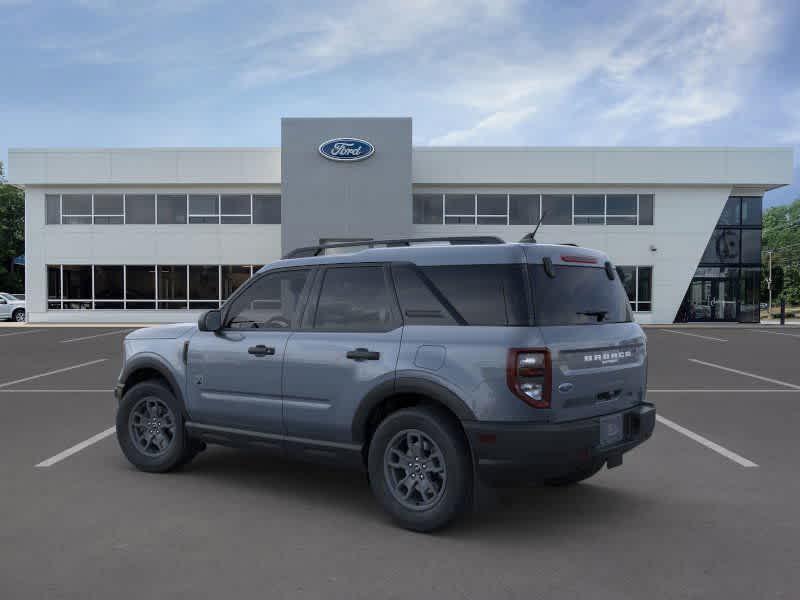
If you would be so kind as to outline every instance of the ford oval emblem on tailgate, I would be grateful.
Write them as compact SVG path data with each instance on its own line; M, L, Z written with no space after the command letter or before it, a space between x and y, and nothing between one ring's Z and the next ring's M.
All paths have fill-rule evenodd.
M563 383L558 386L558 390L563 393L567 393L573 389L573 384L571 383L566 382L564 383Z

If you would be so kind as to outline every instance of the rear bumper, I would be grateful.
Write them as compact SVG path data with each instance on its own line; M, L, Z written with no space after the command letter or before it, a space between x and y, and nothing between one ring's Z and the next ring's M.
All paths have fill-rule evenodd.
M477 472L482 481L489 484L527 483L563 476L577 469L596 463L607 463L609 467L620 465L623 454L642 443L652 435L656 412L653 404L643 403L620 412L623 416L624 434L621 442L608 446L600 447L600 417L564 423L509 423L472 421L464 423L474 457Z

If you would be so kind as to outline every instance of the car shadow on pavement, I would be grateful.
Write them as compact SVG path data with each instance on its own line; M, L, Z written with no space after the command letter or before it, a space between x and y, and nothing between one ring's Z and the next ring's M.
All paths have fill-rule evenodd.
M628 523L649 511L657 500L640 492L604 485L602 472L594 480L573 486L555 487L528 485L516 488L484 489L479 492L479 506L470 515L435 535L463 539L475 537L490 539L494 537L511 538L528 538L534 534L541 538L562 535L566 532L603 523L605 527ZM301 499L304 505L328 512L334 503L337 510L368 517L391 526L373 497L365 474L312 463L290 460L260 451L212 447L196 458L183 472L187 476L209 480L228 486L231 492L264 490L273 495L285 495L293 499Z

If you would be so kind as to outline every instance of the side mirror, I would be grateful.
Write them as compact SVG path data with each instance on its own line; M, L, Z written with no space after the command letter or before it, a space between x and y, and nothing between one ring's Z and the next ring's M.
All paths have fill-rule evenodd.
M199 318L198 323L198 327L200 331L209 331L214 332L219 331L222 327L222 312L217 309L212 309L202 314Z

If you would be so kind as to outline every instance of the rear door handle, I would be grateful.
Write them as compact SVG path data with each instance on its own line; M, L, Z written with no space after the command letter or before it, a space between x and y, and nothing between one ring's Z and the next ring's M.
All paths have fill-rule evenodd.
M248 349L248 353L253 355L260 356L270 356L275 354L275 348L262 345L255 345L257 346L252 346Z
M348 351L346 355L347 359L358 360L380 360L380 353L375 351L371 351L366 348L357 348L354 350Z

